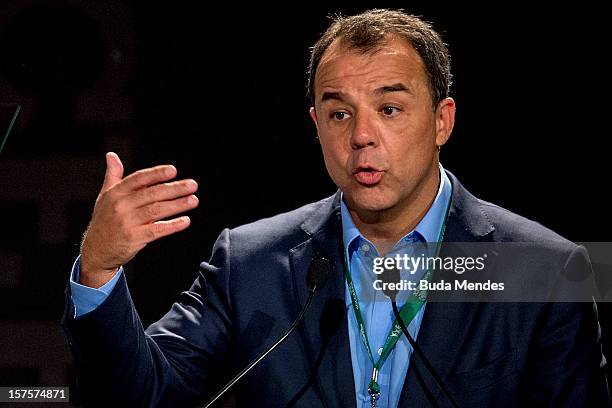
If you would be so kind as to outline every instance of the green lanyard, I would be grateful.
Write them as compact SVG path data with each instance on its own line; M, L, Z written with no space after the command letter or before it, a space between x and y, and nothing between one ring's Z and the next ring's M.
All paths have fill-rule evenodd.
M376 399L380 392L380 386L377 381L379 371L403 333L399 323L396 319L384 343L382 352L376 362L374 360L360 309L358 298L347 266L345 268L345 275L347 282L355 316L359 327L360 336L365 346L373 366L372 377L368 387L368 393ZM404 322L410 322L418 312L424 303L426 298L426 291L420 291L417 289L411 294L402 307L399 314ZM430 280L431 276L430 269L425 275L425 279ZM346 258L344 262L348 265Z
M368 388L368 392L372 400L372 406L376 407L376 402L380 393L380 386L378 383L378 373L403 333L399 322L395 318L391 329L386 339L381 354L375 363L369 343L365 326L360 309L359 301L355 290L350 271L350 265L345 251L344 255L345 271L345 276L354 312L359 328L360 336L366 348L370 360L373 366L372 375ZM427 291L422 291L416 288L399 311L403 322L410 322L419 311L426 301ZM446 222L450 205L450 198L447 206L444 219L436 246L435 256L439 256L440 244L443 240L446 227ZM432 270L428 269L423 278L429 282L431 280Z

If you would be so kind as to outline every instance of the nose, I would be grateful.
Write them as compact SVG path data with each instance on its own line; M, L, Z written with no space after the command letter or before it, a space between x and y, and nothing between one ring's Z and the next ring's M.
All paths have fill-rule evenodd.
M351 139L351 147L356 150L369 146L372 147L377 147L379 140L378 133L378 129L376 125L375 119L365 112L357 112L354 118Z

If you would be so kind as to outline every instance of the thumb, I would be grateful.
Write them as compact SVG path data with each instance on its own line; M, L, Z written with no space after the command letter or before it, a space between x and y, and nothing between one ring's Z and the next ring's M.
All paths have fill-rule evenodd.
M101 191L103 192L107 190L117 183L121 181L123 177L124 168L122 163L119 157L116 153L112 152L108 152L106 155L106 169L105 176L103 184Z

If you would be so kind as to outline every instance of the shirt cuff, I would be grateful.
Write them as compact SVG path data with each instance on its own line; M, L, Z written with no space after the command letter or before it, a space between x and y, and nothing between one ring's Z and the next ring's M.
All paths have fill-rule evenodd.
M75 261L73 265L70 277L71 297L74 308L74 319L80 317L94 310L102 304L113 290L123 271L123 267L119 268L111 280L99 288L92 288L78 283L80 274L80 255Z

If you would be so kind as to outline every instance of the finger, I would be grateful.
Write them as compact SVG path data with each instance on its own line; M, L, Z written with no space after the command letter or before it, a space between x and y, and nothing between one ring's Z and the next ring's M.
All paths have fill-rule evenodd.
M116 153L112 152L108 152L105 157L106 161L106 169L104 181L101 190L103 192L107 190L113 186L121 181L123 177L124 168L122 163L119 157Z
M136 234L143 243L149 243L158 239L181 231L187 228L190 224L190 218L187 216L182 216L174 219L161 221L139 227Z
M136 190L145 187L170 180L176 177L177 171L173 165L162 165L137 171L124 178L122 182L118 187L118 191L128 193Z
M161 220L195 208L198 204L198 198L194 195L191 195L179 198L174 200L157 202L147 205L136 210L131 221L138 225L147 224Z
M159 184L136 191L130 201L130 205L134 208L138 208L156 202L173 200L197 192L198 186L195 180L189 179L182 180L168 183Z

